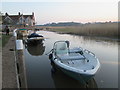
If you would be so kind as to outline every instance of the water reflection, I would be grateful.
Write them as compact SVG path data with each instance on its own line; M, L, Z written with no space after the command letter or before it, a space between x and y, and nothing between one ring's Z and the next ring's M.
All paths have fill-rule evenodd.
M104 45L109 46L115 45L120 43L118 41L117 39L104 38L98 37L94 37L82 36L70 35L74 38L72 39L81 40L82 40L81 43L86 43L86 42L91 44L95 43Z
M83 83L81 78L81 81L78 81L72 78L65 74L57 68L53 62L51 62L52 67L51 71L51 75L54 82L55 88L98 88L97 85L96 80L95 82L94 78L90 79L88 82L84 83Z
M39 44L33 45L29 44L25 44L25 49L26 47L30 55L31 54L32 56L36 56L43 55L44 51L45 51L45 47L43 42L42 42Z
M94 38L92 39L88 37L77 36L73 35L63 34L57 34L53 32L43 31L42 31L38 33L42 34L45 38L49 38L44 41L44 44L36 46L26 46L26 49L24 50L25 56L27 74L28 86L30 88L47 88L45 87L52 88L72 87L79 88L86 88L86 86L81 84L77 81L63 73L64 72L59 71L56 73L55 74L51 72L51 66L49 58L44 54L47 53L53 48L53 46L54 42L60 40L69 40L70 42L70 47L76 47L80 46L81 47L89 50L93 52L98 58L101 64L101 68L99 72L95 75L94 79L91 79L88 84L88 87L91 88L117 88L118 86L118 45L120 45L120 43L116 41L112 40L113 41L96 39ZM38 54L42 56L37 56L35 53L39 50ZM35 58L34 56L35 55Z

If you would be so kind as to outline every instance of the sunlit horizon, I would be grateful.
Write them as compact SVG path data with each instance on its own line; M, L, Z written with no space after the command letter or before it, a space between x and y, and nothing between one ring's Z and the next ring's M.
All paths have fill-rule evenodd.
M26 14L27 14L31 15L33 11L35 14L35 16L36 24L41 25L48 23L52 23L52 22L56 23L63 22L77 22L81 23L94 22L107 22L112 21L110 22L118 21L118 3L108 2L75 2L3 2L2 5L2 13L4 13L5 15L6 11L9 15L18 15L18 11L19 12L25 15Z

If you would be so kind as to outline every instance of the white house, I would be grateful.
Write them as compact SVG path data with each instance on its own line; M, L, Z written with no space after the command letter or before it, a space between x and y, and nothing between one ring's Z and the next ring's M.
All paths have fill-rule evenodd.
M35 20L34 13L31 14L33 15L26 15L20 14L20 13L19 11L18 15L8 15L8 13L6 13L6 14L2 16L2 24L5 25L22 25L27 26L25 25L30 26L34 26L35 24Z

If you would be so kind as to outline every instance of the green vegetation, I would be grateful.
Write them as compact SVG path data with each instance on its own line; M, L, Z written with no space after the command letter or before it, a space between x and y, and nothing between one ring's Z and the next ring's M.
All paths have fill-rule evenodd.
M51 23L45 24L42 26L77 26L82 25L82 23L72 22L63 22L59 23Z
M12 35L2 35L2 39L0 39L0 45L2 42L2 47L4 47L6 43L7 43L9 39Z
M2 46L2 39L0 34L0 50Z
M46 30L53 31L61 33L74 34L76 35L87 36L104 37L113 38L118 38L118 23L113 23L109 22L111 23L99 23L89 24L85 24L78 26L60 26L59 27L57 26L52 27L54 26L45 27L48 29Z

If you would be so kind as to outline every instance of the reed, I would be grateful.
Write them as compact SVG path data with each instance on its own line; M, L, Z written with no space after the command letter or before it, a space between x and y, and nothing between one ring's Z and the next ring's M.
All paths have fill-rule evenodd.
M78 26L66 26L56 27L58 26L54 27L56 26L52 27L45 27L49 29L46 30L53 31L61 33L64 33L73 34L85 36L90 36L105 37L114 38L118 38L118 23L101 23L97 24L85 24Z

